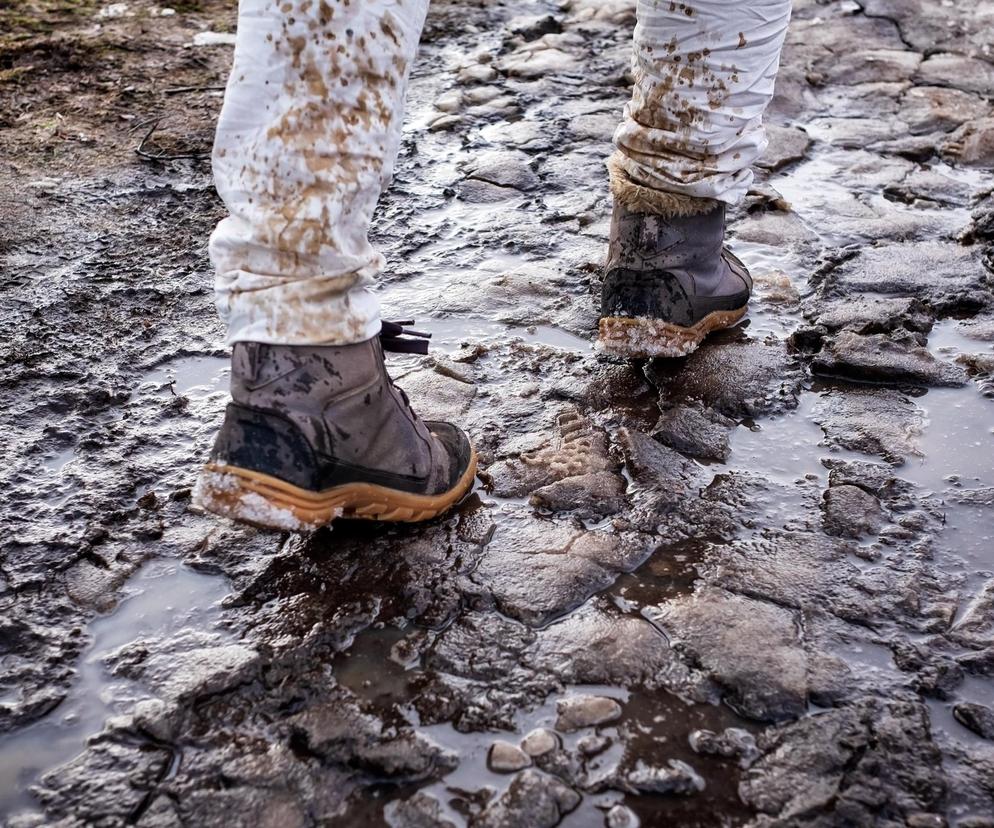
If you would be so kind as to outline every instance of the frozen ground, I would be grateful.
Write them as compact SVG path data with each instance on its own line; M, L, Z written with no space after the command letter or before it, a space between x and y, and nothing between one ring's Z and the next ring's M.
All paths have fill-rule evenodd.
M0 810L10 825L510 826L751 825L994 826L994 296L991 292L994 4L872 0L796 4L762 180L731 223L735 249L756 272L759 294L748 320L686 360L640 366L602 360L589 347L610 208L603 163L626 91L631 2L435 2L412 86L407 133L396 179L374 228L391 264L382 292L389 312L437 332L433 356L393 364L425 416L449 416L468 426L482 455L483 483L454 516L419 528L342 525L310 537L258 534L189 511L189 489L221 416L227 378L220 327L212 309L205 239L221 213L204 160L231 51L220 37L235 25L231 2L182 0L171 15L145 1L103 6L86 0L0 3L0 232L2 239L0 670Z

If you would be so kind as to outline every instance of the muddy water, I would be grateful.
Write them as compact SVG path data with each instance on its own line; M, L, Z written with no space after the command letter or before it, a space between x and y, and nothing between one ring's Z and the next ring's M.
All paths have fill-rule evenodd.
M29 788L48 770L69 761L83 750L88 739L101 731L107 718L129 710L149 694L132 680L111 676L103 660L117 649L139 639L173 635L185 629L224 632L218 627L219 603L230 591L226 579L196 572L175 561L160 560L147 563L130 579L117 607L110 613L94 621L88 628L91 644L77 666L77 677L71 693L51 715L11 736L0 737L0 812L11 813L33 806Z

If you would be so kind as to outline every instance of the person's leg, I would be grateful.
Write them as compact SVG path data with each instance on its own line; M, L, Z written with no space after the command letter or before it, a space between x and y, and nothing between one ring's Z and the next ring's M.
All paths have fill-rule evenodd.
M734 324L745 312L752 283L743 265L724 249L724 207L741 199L752 180L751 166L766 147L762 117L773 95L776 74L790 13L790 0L693 0L687 3L639 0L633 63L635 78L634 91L615 136L616 151L608 163L615 210L604 290L599 346L610 352L632 356L678 356L694 350L708 332Z
M347 344L369 339L380 331L378 304L366 287L383 266L383 257L370 246L367 233L377 200L389 181L399 146L406 83L426 14L428 0L241 0L234 63L217 129L213 158L216 187L230 212L211 237L210 254L215 267L217 304L229 327L229 340L287 344Z
M366 237L373 209L389 179L399 144L405 86L429 0L241 0L235 58L217 131L214 158L216 185L230 212L211 237L210 254L216 269L217 304L228 325L232 352L231 403L194 497L199 505L223 516L278 529L312 529L341 516L407 521L428 519L448 509L472 486L476 458L465 434L448 423L422 423L385 371L382 347L404 345L396 326L380 322L378 303L366 288L383 264Z

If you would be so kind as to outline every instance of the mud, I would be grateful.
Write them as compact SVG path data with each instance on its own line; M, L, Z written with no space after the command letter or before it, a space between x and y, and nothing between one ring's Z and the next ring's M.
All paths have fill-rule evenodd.
M758 295L748 318L686 359L643 366L605 361L590 349L610 205L605 158L628 90L632 3L434 3L412 79L402 154L373 232L390 265L381 290L387 314L436 332L431 357L397 358L390 367L426 417L458 418L475 438L483 472L475 493L451 516L420 527L337 526L310 536L256 533L190 511L190 488L220 420L228 382L222 331L213 309L205 240L222 213L205 160L231 52L232 7L206 0L162 8L45 1L30 12L0 8L2 307L3 534L0 582L0 811L8 825L345 825L988 825L994 810L994 432L990 429L994 383L991 202L983 152L992 72L989 3L797 2L773 110L773 146L749 199L732 217L733 246L757 275Z

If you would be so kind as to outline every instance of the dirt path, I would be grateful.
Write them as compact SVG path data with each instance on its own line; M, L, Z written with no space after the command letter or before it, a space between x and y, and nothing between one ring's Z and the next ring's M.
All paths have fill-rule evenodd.
M625 92L633 4L624 0L435 2L412 85L403 154L374 230L391 266L383 290L387 309L436 332L432 357L395 361L394 373L427 419L440 414L467 424L480 451L485 485L450 519L414 529L342 525L310 537L257 534L190 512L190 486L222 414L227 378L222 332L212 307L205 239L221 214L205 159L230 56L231 4L191 0L172 6L39 0L0 7L0 248L4 256L0 308L0 484L4 493L0 599L0 807L10 826L145 825L631 826L642 825L994 826L994 296L991 279L994 55L993 3L798 2L772 117L772 142L760 182L732 223L734 248L756 273L759 296L747 321L686 360L637 366L603 360L590 349L609 208L604 162Z

